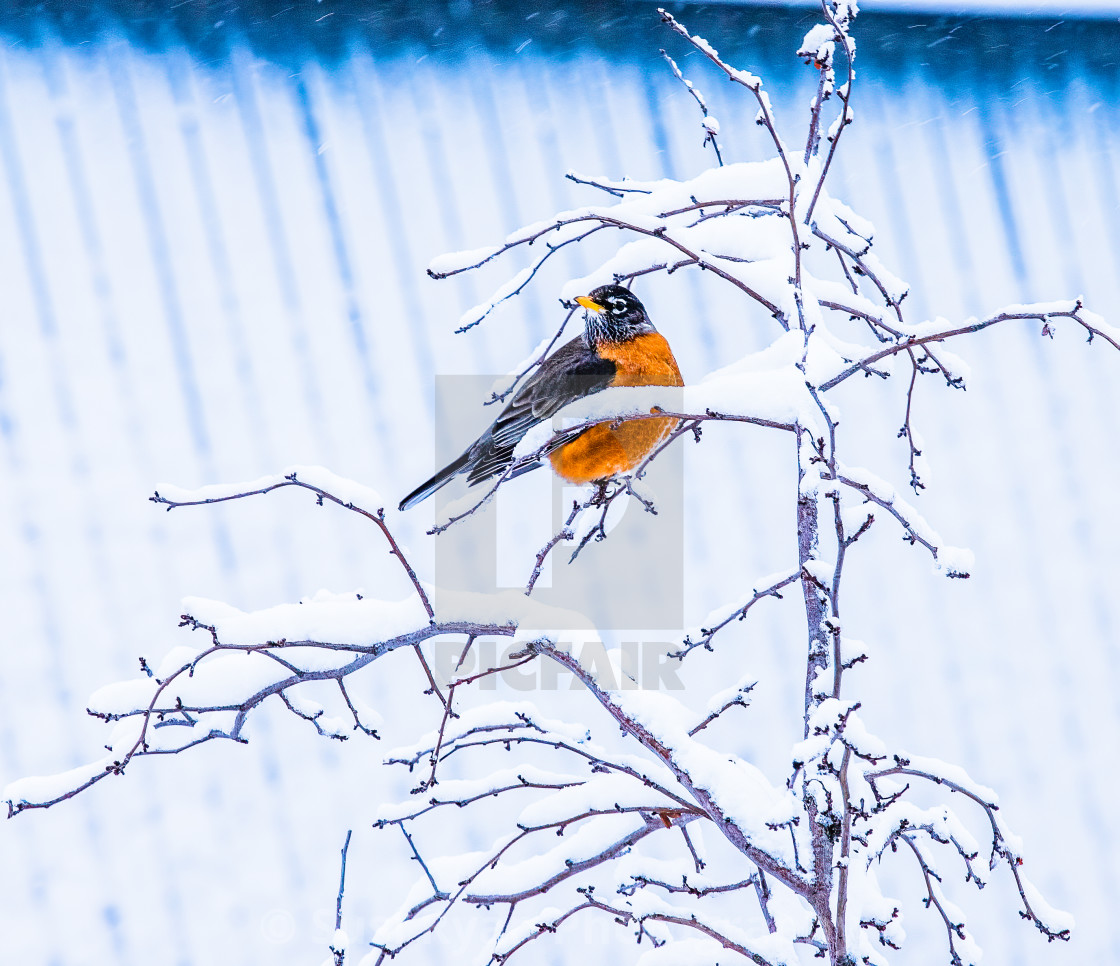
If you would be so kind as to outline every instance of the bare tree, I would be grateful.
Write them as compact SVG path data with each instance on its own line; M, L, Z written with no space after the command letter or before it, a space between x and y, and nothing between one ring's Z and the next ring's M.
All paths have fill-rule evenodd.
M1120 350L1120 334L1076 301L1011 306L959 324L910 323L903 309L907 288L873 254L871 226L827 192L826 179L852 113L855 49L849 31L854 12L846 0L824 0L823 23L810 30L797 53L819 73L802 144L784 141L762 80L726 62L710 44L661 10L666 28L751 98L775 155L763 163L730 163L717 145L720 123L668 53L670 67L696 100L717 166L688 181L645 182L568 175L608 199L520 230L494 248L438 258L429 273L442 279L519 252L540 253L485 303L464 314L459 329L468 330L527 287L557 251L603 233L621 233L627 240L592 273L564 288L565 299L598 284L693 268L716 277L773 317L775 333L764 364L724 369L674 395L657 387L607 390L562 412L579 427L626 419L675 417L678 427L630 476L591 490L529 565L525 594L434 598L393 536L377 493L318 469L297 467L251 484L156 492L151 500L172 510L299 488L354 513L376 528L413 588L404 602L339 594L249 614L201 600L181 622L204 636L202 648L177 648L156 668L141 658L141 676L98 691L87 711L115 725L104 757L62 776L18 781L7 789L9 816L62 802L148 755L177 753L212 740L242 741L246 718L271 697L327 738L377 737L377 713L356 701L349 684L364 667L408 650L424 669L431 729L385 762L418 773L410 799L381 806L374 824L398 832L419 870L411 892L371 939L370 963L397 957L464 911L489 912L494 929L471 957L500 964L582 916L603 916L655 950L684 950L696 963L729 954L765 966L825 958L832 964L885 963L902 942L899 905L880 891L875 869L898 854L911 865L925 895L923 903L944 924L949 961L977 963L980 950L946 887L950 875L981 888L1001 866L1018 896L1019 914L1049 940L1070 938L1069 917L1050 908L1025 877L1018 839L1006 827L994 794L955 766L900 754L868 731L847 685L847 674L868 657L844 631L839 594L850 549L878 522L897 529L947 577L969 577L970 555L948 544L888 482L846 465L830 391L855 377L902 378L901 414L912 489L922 489L922 456L914 428L914 392L920 375L964 386L948 342L1003 323L1070 324ZM652 460L713 421L749 423L786 436L799 483L791 499L791 561L787 571L763 579L673 652L682 663L698 648L714 650L723 629L799 585L806 630L802 738L789 752L789 772L773 779L713 738L712 722L749 703L750 679L712 696L699 716L669 693L628 689L590 660L588 646L565 648L559 634L522 635L519 628L548 626L549 613L531 598L544 561L565 540L577 539L576 553L606 534L606 510L624 494L648 503L638 484ZM594 697L603 715L589 727L549 718L530 702L463 700L492 676L527 665L564 669ZM479 810L509 818L494 844L480 853L431 855L423 846L427 821L448 815L467 826ZM477 510L548 447L548 434L524 447L504 475L433 528L436 535ZM984 842L944 802L923 808L923 786L961 802L983 820ZM460 671L471 652L497 637L515 641L503 660ZM435 641L462 649L456 670L441 679L431 659ZM341 929L346 850L344 846L332 953L339 964L347 955ZM558 341L562 327L542 354L493 400L504 399ZM316 683L333 687L333 708L308 697ZM659 857L645 847L654 839L676 843Z

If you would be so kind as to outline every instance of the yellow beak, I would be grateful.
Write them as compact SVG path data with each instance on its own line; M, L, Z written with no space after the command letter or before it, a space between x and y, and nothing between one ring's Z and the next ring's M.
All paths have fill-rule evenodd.
M575 301L585 308L600 314L604 312L605 308L600 304L596 302L588 296L578 296Z

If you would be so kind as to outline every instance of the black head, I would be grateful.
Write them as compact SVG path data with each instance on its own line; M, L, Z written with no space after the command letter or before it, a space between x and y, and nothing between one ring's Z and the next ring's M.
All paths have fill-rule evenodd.
M656 331L639 299L629 290L617 284L599 286L586 296L580 296L575 300L584 308L587 340L593 346L603 342L621 342L642 334Z

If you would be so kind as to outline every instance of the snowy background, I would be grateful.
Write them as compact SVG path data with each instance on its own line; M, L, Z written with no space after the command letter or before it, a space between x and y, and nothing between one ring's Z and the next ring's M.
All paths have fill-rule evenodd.
M301 494L170 516L145 501L157 484L249 479L294 463L321 464L380 489L390 506L434 469L434 373L502 373L521 360L558 319L559 272L467 336L452 336L454 321L503 277L430 282L422 270L436 253L492 243L520 225L589 199L563 172L685 177L709 164L694 105L656 53L671 42L648 4L609 7L432 6L275 8L263 4L118 22L97 7L0 14L0 767L0 782L63 770L97 756L104 728L83 713L88 694L175 645L182 596L214 596L248 610L329 590L407 591L374 535ZM1111 757L1120 736L1117 511L1120 360L1060 325L1052 342L1031 326L998 328L955 348L973 365L967 393L922 384L917 417L933 470L918 504L946 538L977 553L972 580L946 582L885 526L854 554L844 606L855 634L875 649L857 684L872 729L914 752L960 763L1000 793L1008 823L1023 836L1031 878L1080 925L1071 944L1049 946L1017 917L1006 876L966 903L991 963L1067 964L1120 959L1111 919L1120 899L1120 842L1111 819L1120 786ZM320 963L333 926L338 848L352 827L346 927L358 939L397 904L404 843L368 828L376 803L395 790L376 768L390 742L325 742L287 713L261 715L247 747L208 746L172 760L145 760L72 802L0 825L0 962L61 964ZM913 285L909 317L962 319L1013 302L1081 295L1115 325L1120 273L1120 83L1115 22L869 14L857 22L859 89L830 190L876 224L879 255ZM686 619L691 623L793 560L790 453L758 431L716 427L687 452ZM690 379L767 343L775 323L700 278L683 274L637 288ZM762 611L720 647L739 648L763 683L736 750L782 773L804 670L796 601ZM719 6L680 9L685 22L767 81L784 131L800 132L812 78L793 56L812 13ZM857 460L901 486L907 478L899 428L902 385L855 386L838 397ZM676 48L723 125L722 149L734 159L766 156L751 102ZM364 700L381 708L401 741L434 723L415 720L416 673L401 662L363 677ZM913 905L902 963L944 962L941 929ZM547 963L586 957L601 937L574 927L563 942L535 952ZM391 521L430 573L424 508Z

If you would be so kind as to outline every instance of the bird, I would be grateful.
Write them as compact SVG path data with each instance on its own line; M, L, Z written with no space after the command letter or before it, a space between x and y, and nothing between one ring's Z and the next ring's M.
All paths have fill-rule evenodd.
M629 289L617 284L602 285L575 300L585 311L585 331L544 359L489 427L461 455L404 498L399 505L401 512L414 506L463 473L472 486L506 471L513 462L513 451L528 431L576 400L614 386L684 386L683 378L667 340L657 331L641 301ZM571 484L602 484L634 469L676 427L677 419L666 417L597 424L573 435L557 434L546 451L554 473ZM542 465L539 460L517 468L514 477Z

